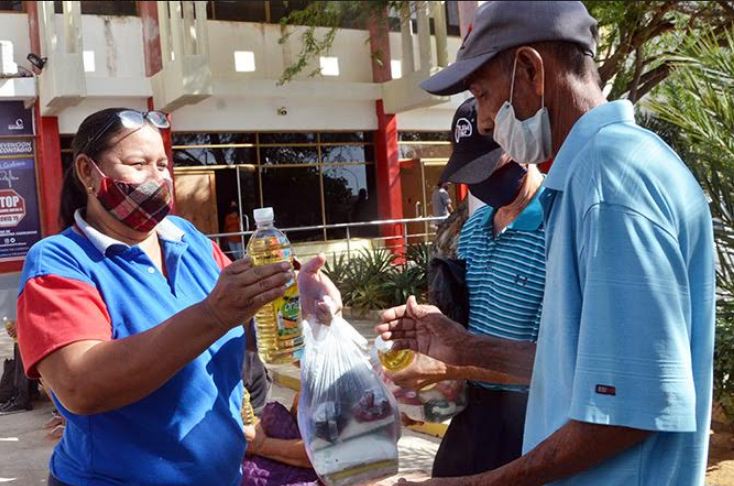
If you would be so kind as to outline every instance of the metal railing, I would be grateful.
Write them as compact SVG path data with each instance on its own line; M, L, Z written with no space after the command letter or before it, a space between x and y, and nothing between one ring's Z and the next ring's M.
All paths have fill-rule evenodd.
M355 228L372 227L379 227L389 225L401 227L401 233L397 235L370 237L359 237L360 240L365 240L386 242L392 240L401 240L402 245L406 247L413 241L420 239L426 243L435 235L435 228L437 224L445 220L447 216L440 217L425 217L379 220L364 222L338 223L334 224L305 226L285 228L277 228L287 235L294 232L322 230L332 230L345 229L346 238L330 240L318 240L303 242L292 242L296 244L311 244L315 245L341 241L346 242L346 250L347 258L351 255L354 238L351 231ZM245 247L247 238L253 234L254 230L247 231L209 234L207 236L219 244L222 238L239 237L241 242ZM423 231L409 233L409 224L422 224ZM300 257L314 256L318 253L299 253ZM437 223L434 226L428 223ZM329 252L335 255L338 252ZM232 253L230 250L224 253Z

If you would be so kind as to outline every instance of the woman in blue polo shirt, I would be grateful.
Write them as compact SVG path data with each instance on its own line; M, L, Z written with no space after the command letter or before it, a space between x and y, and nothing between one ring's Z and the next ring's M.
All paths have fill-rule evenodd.
M54 402L68 421L65 433L50 459L50 484L75 485L239 485L245 443L239 410L242 398L241 372L244 350L243 322L248 322L259 307L281 295L293 272L286 263L254 268L246 258L230 264L216 245L183 219L168 215L172 206L172 183L160 130L169 127L164 113L109 108L88 116L80 126L72 145L75 159L67 171L62 188L61 215L65 230L36 244L26 256L17 305L20 348L28 376L41 377L52 390ZM301 276L322 283L318 261L310 265L312 272Z

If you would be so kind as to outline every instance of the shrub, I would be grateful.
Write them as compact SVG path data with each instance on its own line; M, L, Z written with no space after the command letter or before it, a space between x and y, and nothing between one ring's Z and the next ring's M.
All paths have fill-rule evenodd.
M410 245L401 259L386 249L362 250L350 257L344 254L338 256L326 264L324 271L340 290L344 304L353 308L359 312L382 309L403 304L410 295L415 295L420 299L424 299L427 289L427 269L430 256L430 248L427 244Z

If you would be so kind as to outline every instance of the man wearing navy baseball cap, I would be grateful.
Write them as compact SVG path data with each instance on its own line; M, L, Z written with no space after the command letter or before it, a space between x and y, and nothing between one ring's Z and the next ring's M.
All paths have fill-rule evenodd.
M468 184L471 192L486 204L475 211L462 226L456 256L465 263L465 279L468 296L468 331L473 334L533 343L537 340L542 305L545 277L544 233L540 200L543 178L536 166L523 166L509 159L490 136L478 132L475 99L471 97L459 106L452 121L451 132L452 154L439 180ZM442 363L420 357L409 367L391 376L394 382L407 388L424 380L434 380L442 374L448 379L470 380L467 386L467 407L453 418L438 450L433 466L433 477L467 476L497 468L521 456L523 433L528 395L528 379L512 383L497 379L496 372L481 377L472 369L456 366L450 368Z
M594 60L597 24L580 2L562 1L524 2L491 0L479 7L470 32L459 51L456 62L421 84L428 92L446 95L469 89L476 98L479 129L489 134L518 163L535 164L554 157L542 197L546 229L547 281L535 359L527 343L470 335L429 306L418 306L411 297L406 305L386 311L377 330L396 342L396 348L410 347L451 364L479 367L511 375L532 376L522 457L489 473L450 480L434 479L430 484L493 485L521 484L606 485L702 485L705 475L711 407L715 303L715 274L712 223L705 195L679 157L659 137L635 124L633 105L625 100L605 102Z

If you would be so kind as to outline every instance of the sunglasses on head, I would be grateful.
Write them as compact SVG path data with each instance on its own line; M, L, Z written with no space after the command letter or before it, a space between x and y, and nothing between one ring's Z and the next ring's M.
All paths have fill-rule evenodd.
M82 152L85 152L109 131L118 120L125 129L136 130L142 128L146 120L153 126L160 129L167 129L171 127L166 114L160 111L153 111L141 112L134 110L124 110L114 114L102 128L93 136L88 140Z

